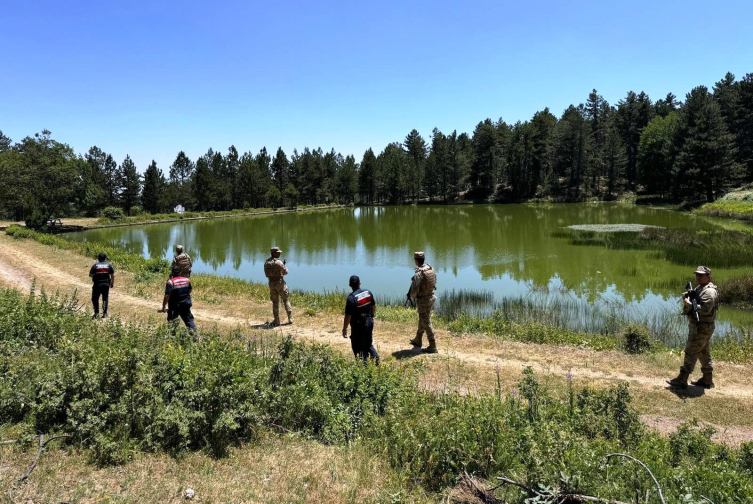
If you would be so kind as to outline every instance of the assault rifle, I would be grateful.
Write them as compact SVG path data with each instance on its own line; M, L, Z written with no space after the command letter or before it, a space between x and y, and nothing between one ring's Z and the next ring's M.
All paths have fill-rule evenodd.
M689 314L693 319L696 323L700 322L699 315L698 293L694 289L691 282L687 282L684 293L683 298L687 298L691 303L691 310Z
M415 308L415 303L411 297L409 291L406 295L406 300L404 303L404 308L408 308L409 304L411 308Z

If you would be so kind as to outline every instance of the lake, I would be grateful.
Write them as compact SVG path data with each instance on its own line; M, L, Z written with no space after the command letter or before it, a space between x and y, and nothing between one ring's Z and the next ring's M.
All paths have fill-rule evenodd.
M353 208L101 229L66 235L69 239L107 242L150 257L172 258L175 244L183 244L194 261L193 272L227 275L264 283L263 264L273 244L281 247L291 273L286 279L291 289L318 291L348 290L348 276L355 274L379 297L400 300L406 293L414 267L413 250L425 250L427 261L437 270L440 301L461 290L480 290L495 308L504 300L553 309L567 304L575 320L563 322L580 329L605 332L599 321L608 311L651 324L659 320L676 319L680 327L685 323L677 314L685 281L693 279L692 267L676 265L657 257L655 252L610 250L595 246L574 246L561 236L567 226L587 224L634 224L712 229L719 224L711 219L649 207L611 203L575 204L419 206ZM750 313L726 308L720 312L720 333L737 326L753 326ZM743 269L713 270L716 279L752 271ZM467 309L489 311L490 303Z

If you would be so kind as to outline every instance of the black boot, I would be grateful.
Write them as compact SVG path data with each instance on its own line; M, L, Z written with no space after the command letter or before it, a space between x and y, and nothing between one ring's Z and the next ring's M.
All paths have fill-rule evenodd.
M688 382L689 374L681 369L679 375L675 378L671 380L667 380L667 382L671 388L686 389L688 388Z
M704 388L705 389L709 389L714 388L713 376L712 372L704 372L702 378L696 381L692 382L691 381L692 385Z

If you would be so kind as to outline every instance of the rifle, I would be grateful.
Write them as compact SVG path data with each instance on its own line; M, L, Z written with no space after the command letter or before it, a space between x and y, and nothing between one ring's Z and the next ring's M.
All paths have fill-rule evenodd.
M698 297L698 293L694 289L691 282L687 282L684 293L683 298L687 298L691 303L691 310L689 314L697 324L700 322L698 310L699 310Z
M408 308L408 306L409 304L411 308L415 308L415 303L411 297L409 291L406 295L406 300L404 303L404 308Z

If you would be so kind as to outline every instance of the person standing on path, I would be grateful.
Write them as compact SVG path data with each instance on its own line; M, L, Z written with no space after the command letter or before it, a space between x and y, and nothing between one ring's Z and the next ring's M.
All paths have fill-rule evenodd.
M289 301L289 291L284 278L289 272L286 266L286 261L280 261L280 257L282 252L279 247L271 247L271 257L266 260L264 264L264 273L268 280L270 292L270 299L272 302L274 320L272 326L280 326L279 309L280 298L283 301L288 318L288 324L293 324L292 313L292 308Z
M373 295L369 290L361 289L359 276L354 275L349 278L349 283L352 293L347 297L342 332L343 338L348 338L347 329L349 324L351 329L351 345L355 357L362 359L366 366L370 357L379 366L380 358L373 344L373 333L374 323L373 319L376 309L376 303Z
M92 293L92 301L94 312L91 319L96 319L99 313L99 298L102 297L102 318L107 318L108 314L109 300L109 290L114 287L114 281L115 271L113 267L107 260L107 256L103 253L98 253L98 262L93 265L90 269L89 276L93 280Z
M698 284L691 295L685 295L683 302L683 314L689 317L689 332L684 353L684 362L677 377L666 382L673 388L686 389L688 385L688 380L694 369L697 361L701 361L702 378L691 384L707 389L714 388L713 375L713 363L710 352L710 341L715 328L715 321L718 309L719 290L711 281L711 269L700 265L694 273ZM696 297L698 309L698 321L694 316L691 296Z
M183 245L176 245L176 255L172 261L171 270L178 270L180 275L186 278L190 278L192 266L192 260L188 254L184 252Z
M192 303L191 294L192 290L192 286L189 279L181 275L178 268L174 268L171 277L166 283L165 294L161 311L167 313L167 319L169 323L180 317L189 329L196 329L194 318L191 311Z
M434 295L437 280L436 274L431 265L425 263L425 253L420 251L414 253L414 259L416 267L408 293L408 297L416 299L417 309L419 317L418 328L415 338L410 341L413 346L421 348L422 344L423 333L426 332L429 342L429 346L421 351L428 353L438 353L433 327L432 328L431 314L436 298Z

